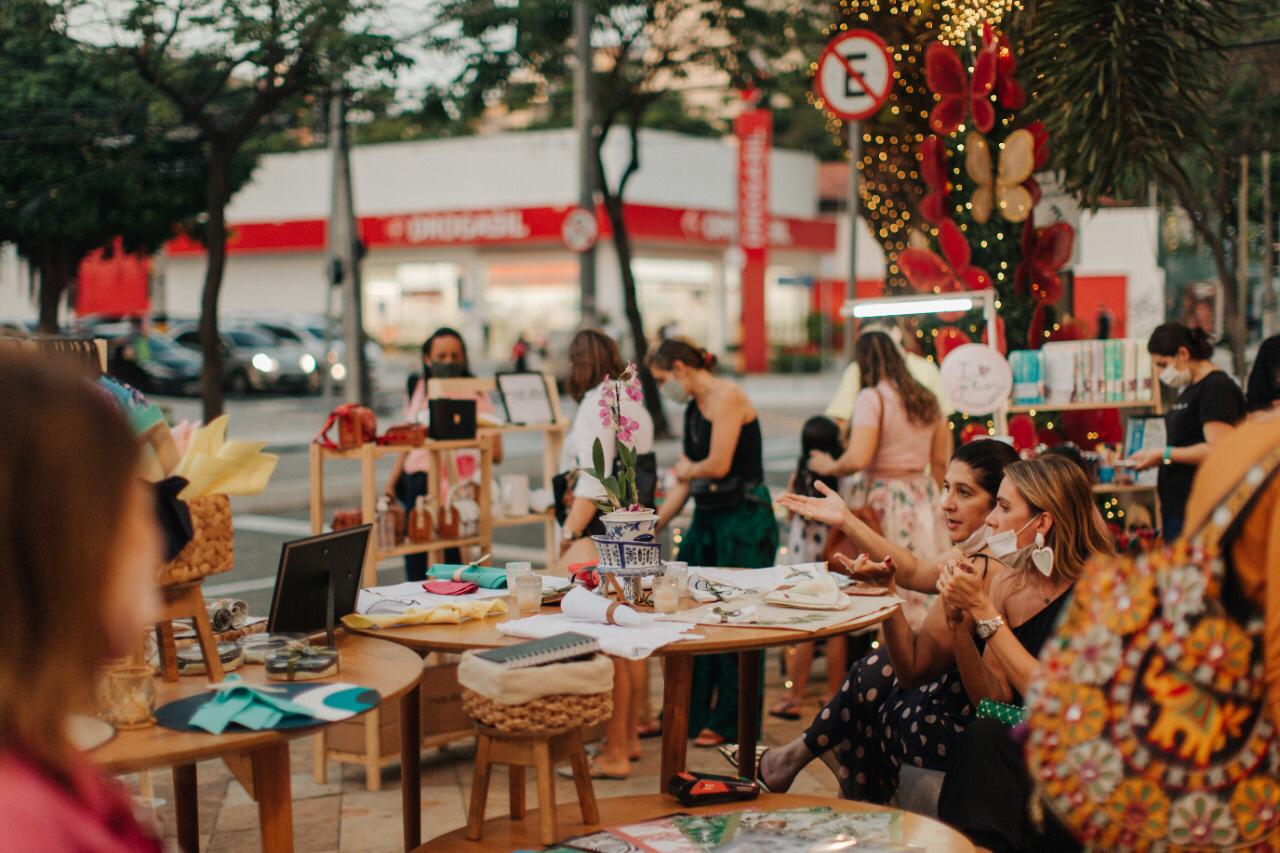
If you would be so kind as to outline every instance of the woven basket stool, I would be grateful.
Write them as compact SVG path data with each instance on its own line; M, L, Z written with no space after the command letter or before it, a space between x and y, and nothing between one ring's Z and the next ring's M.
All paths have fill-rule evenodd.
M583 821L590 825L600 820L581 733L583 727L593 725L609 717L612 712L612 694L607 693L584 696L566 695L548 696L520 706L502 705L463 688L463 706L477 722L477 746L466 837L474 841L482 838L491 767L496 764L509 766L510 817L521 820L525 814L525 767L535 767L540 820L539 839L546 846L556 841L556 812L553 767L566 760L570 762Z

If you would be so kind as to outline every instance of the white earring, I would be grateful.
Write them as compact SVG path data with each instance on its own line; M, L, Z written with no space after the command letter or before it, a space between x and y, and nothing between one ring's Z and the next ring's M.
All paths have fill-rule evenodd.
M1045 547L1045 538L1043 533L1038 531L1035 536L1035 547L1031 553L1031 562L1046 578L1051 575L1054 561L1054 554L1051 548Z

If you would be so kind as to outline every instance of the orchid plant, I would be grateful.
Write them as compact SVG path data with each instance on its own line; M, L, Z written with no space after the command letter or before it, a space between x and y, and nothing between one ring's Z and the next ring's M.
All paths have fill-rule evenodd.
M642 511L646 509L639 504L636 475L637 453L634 447L634 436L640 425L639 421L622 414L623 399L639 403L644 402L638 371L634 363L629 363L620 375L609 379L602 390L598 415L602 424L614 433L616 461L612 471L606 471L604 449L601 439L597 437L593 446L593 468L582 470L600 482L608 496L608 501L598 501L597 505L603 511L621 510Z

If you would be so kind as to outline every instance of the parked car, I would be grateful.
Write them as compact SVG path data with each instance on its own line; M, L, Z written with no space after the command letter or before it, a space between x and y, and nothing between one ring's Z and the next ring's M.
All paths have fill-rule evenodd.
M319 365L315 356L302 348L282 341L266 330L251 324L235 323L220 328L226 387L231 394L241 395L256 391L274 391L289 390L300 393L315 393L320 387ZM198 323L184 323L171 326L172 339L179 345L198 352L201 348Z
M139 339L136 327L129 323L99 324L93 328L93 336L108 341L108 373L146 393L177 395L198 395L203 360L198 353L177 345L169 337L153 332Z
M267 330L284 342L298 345L314 355L321 362L328 365L330 377L337 386L341 386L349 372L345 357L345 342L342 338L341 324L336 323L331 327L326 347L326 318L314 315L268 315L244 319ZM365 346L365 356L372 384L376 387L383 358L382 348L375 340L367 339Z

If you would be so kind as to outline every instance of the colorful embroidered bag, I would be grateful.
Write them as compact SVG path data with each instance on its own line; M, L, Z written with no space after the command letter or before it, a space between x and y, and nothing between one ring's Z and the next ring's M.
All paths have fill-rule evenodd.
M1128 851L1233 849L1280 850L1280 744L1264 706L1262 613L1251 605L1224 607L1225 564L1218 550L1222 536L1243 520L1251 501L1280 470L1280 452L1273 452L1253 466L1195 534L1141 557L1094 560L1078 583L1072 603L1057 634L1041 654L1042 673L1028 692L1028 766L1040 796L1031 805L1046 804L1089 848Z

